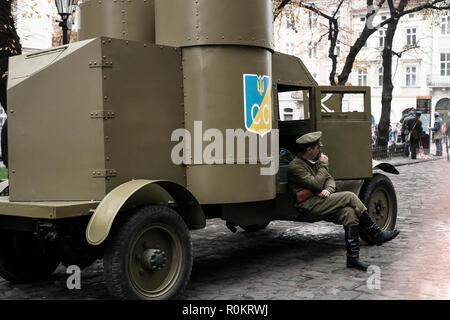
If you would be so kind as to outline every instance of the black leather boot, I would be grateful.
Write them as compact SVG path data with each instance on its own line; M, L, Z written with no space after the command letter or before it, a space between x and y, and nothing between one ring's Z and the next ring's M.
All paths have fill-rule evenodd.
M344 227L345 233L345 239L347 254L347 268L356 268L361 270L366 271L369 266L369 264L360 260L359 257L359 226L350 226L348 227Z
M395 230L390 230L386 231L381 229L370 217L366 211L359 216L360 223L370 240L379 246L383 243L391 240L395 238L401 231Z

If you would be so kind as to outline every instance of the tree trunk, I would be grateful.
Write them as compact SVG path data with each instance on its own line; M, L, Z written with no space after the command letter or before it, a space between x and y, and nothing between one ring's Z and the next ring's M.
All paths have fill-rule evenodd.
M408 2L408 0L401 0L397 8L395 8L393 0L388 0L391 15L394 19L388 24L383 53L383 80L382 103L382 111L378 127L378 133L376 145L380 147L387 147L388 143L390 121L391 105L394 87L392 81L392 72L393 46L394 38L398 24Z
M6 94L7 90L8 62L9 57L12 56L21 54L21 47L20 40L15 29L14 20L11 13L12 0L2 0L0 3L0 78L0 102L4 109L7 110L7 98Z
M330 20L329 25L329 30L330 34L329 39L330 40L329 57L331 59L332 63L332 69L329 76L329 80L331 85L334 86L336 85L336 77L337 65L338 63L337 58L338 58L335 52L336 47L338 39L339 29L339 28L336 21L334 20Z
M376 145L380 147L387 147L388 142L390 119L392 96L393 91L394 87L392 81L392 66L393 54L392 50L394 37L398 24L399 20L395 19L393 22L389 23L386 33L385 44L383 52L383 79L382 102L382 111L380 120L378 126L378 135Z
M344 67L341 73L338 77L338 85L342 85L342 86L346 84L353 69L353 66L357 56L361 50L364 46L368 39L377 29L369 29L366 25L361 34L352 47L351 47L346 59Z

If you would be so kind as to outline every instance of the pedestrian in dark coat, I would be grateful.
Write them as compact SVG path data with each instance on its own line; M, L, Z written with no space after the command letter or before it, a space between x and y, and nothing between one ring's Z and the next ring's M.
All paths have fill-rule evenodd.
M422 112L418 111L415 111L414 115L415 116L406 120L406 127L411 134L410 142L411 150L411 159L416 159L417 153L417 149L419 146L420 137L423 131L422 124L421 120L420 119Z
M449 144L450 143L449 139L450 139L450 112L448 114L448 118L446 122L446 133L445 131L446 140Z
M328 171L328 157L321 153L321 132L312 132L302 136L296 141L300 151L296 158L289 164L288 173L289 188L296 201L296 206L299 213L298 219L307 222L327 221L344 226L347 255L347 267L360 269L366 271L369 265L359 259L359 230L361 226L377 245L395 238L400 233L396 230L388 231L381 230L368 214L367 209L355 193L351 192L336 192L335 180Z
M436 156L442 156L442 140L443 136L442 131L442 121L438 112L435 112L435 119L434 126L433 128L429 128L433 133L433 141L435 142L436 146Z
M402 133L402 137L404 144L404 155L407 157L409 157L410 151L410 141L406 141L406 138L409 133L409 131L406 125L407 121L410 119L414 118L414 109L411 109L406 116L402 117L401 121L403 134Z

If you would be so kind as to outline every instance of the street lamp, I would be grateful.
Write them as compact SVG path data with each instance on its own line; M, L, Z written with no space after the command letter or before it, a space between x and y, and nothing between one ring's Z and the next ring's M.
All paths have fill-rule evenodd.
M59 26L62 27L63 33L63 45L67 44L69 43L68 38L68 28L67 21L69 17L72 13L73 7L73 1L75 0L55 0L55 2L58 12L62 19L62 21L60 21Z

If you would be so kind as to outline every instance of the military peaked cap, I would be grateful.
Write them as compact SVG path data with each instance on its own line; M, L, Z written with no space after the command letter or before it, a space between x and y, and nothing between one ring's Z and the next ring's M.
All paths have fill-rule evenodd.
M296 140L296 143L301 145L310 144L318 141L320 146L322 146L322 144L320 140L322 135L322 132L318 131L319 132L313 132L306 134L302 136Z

